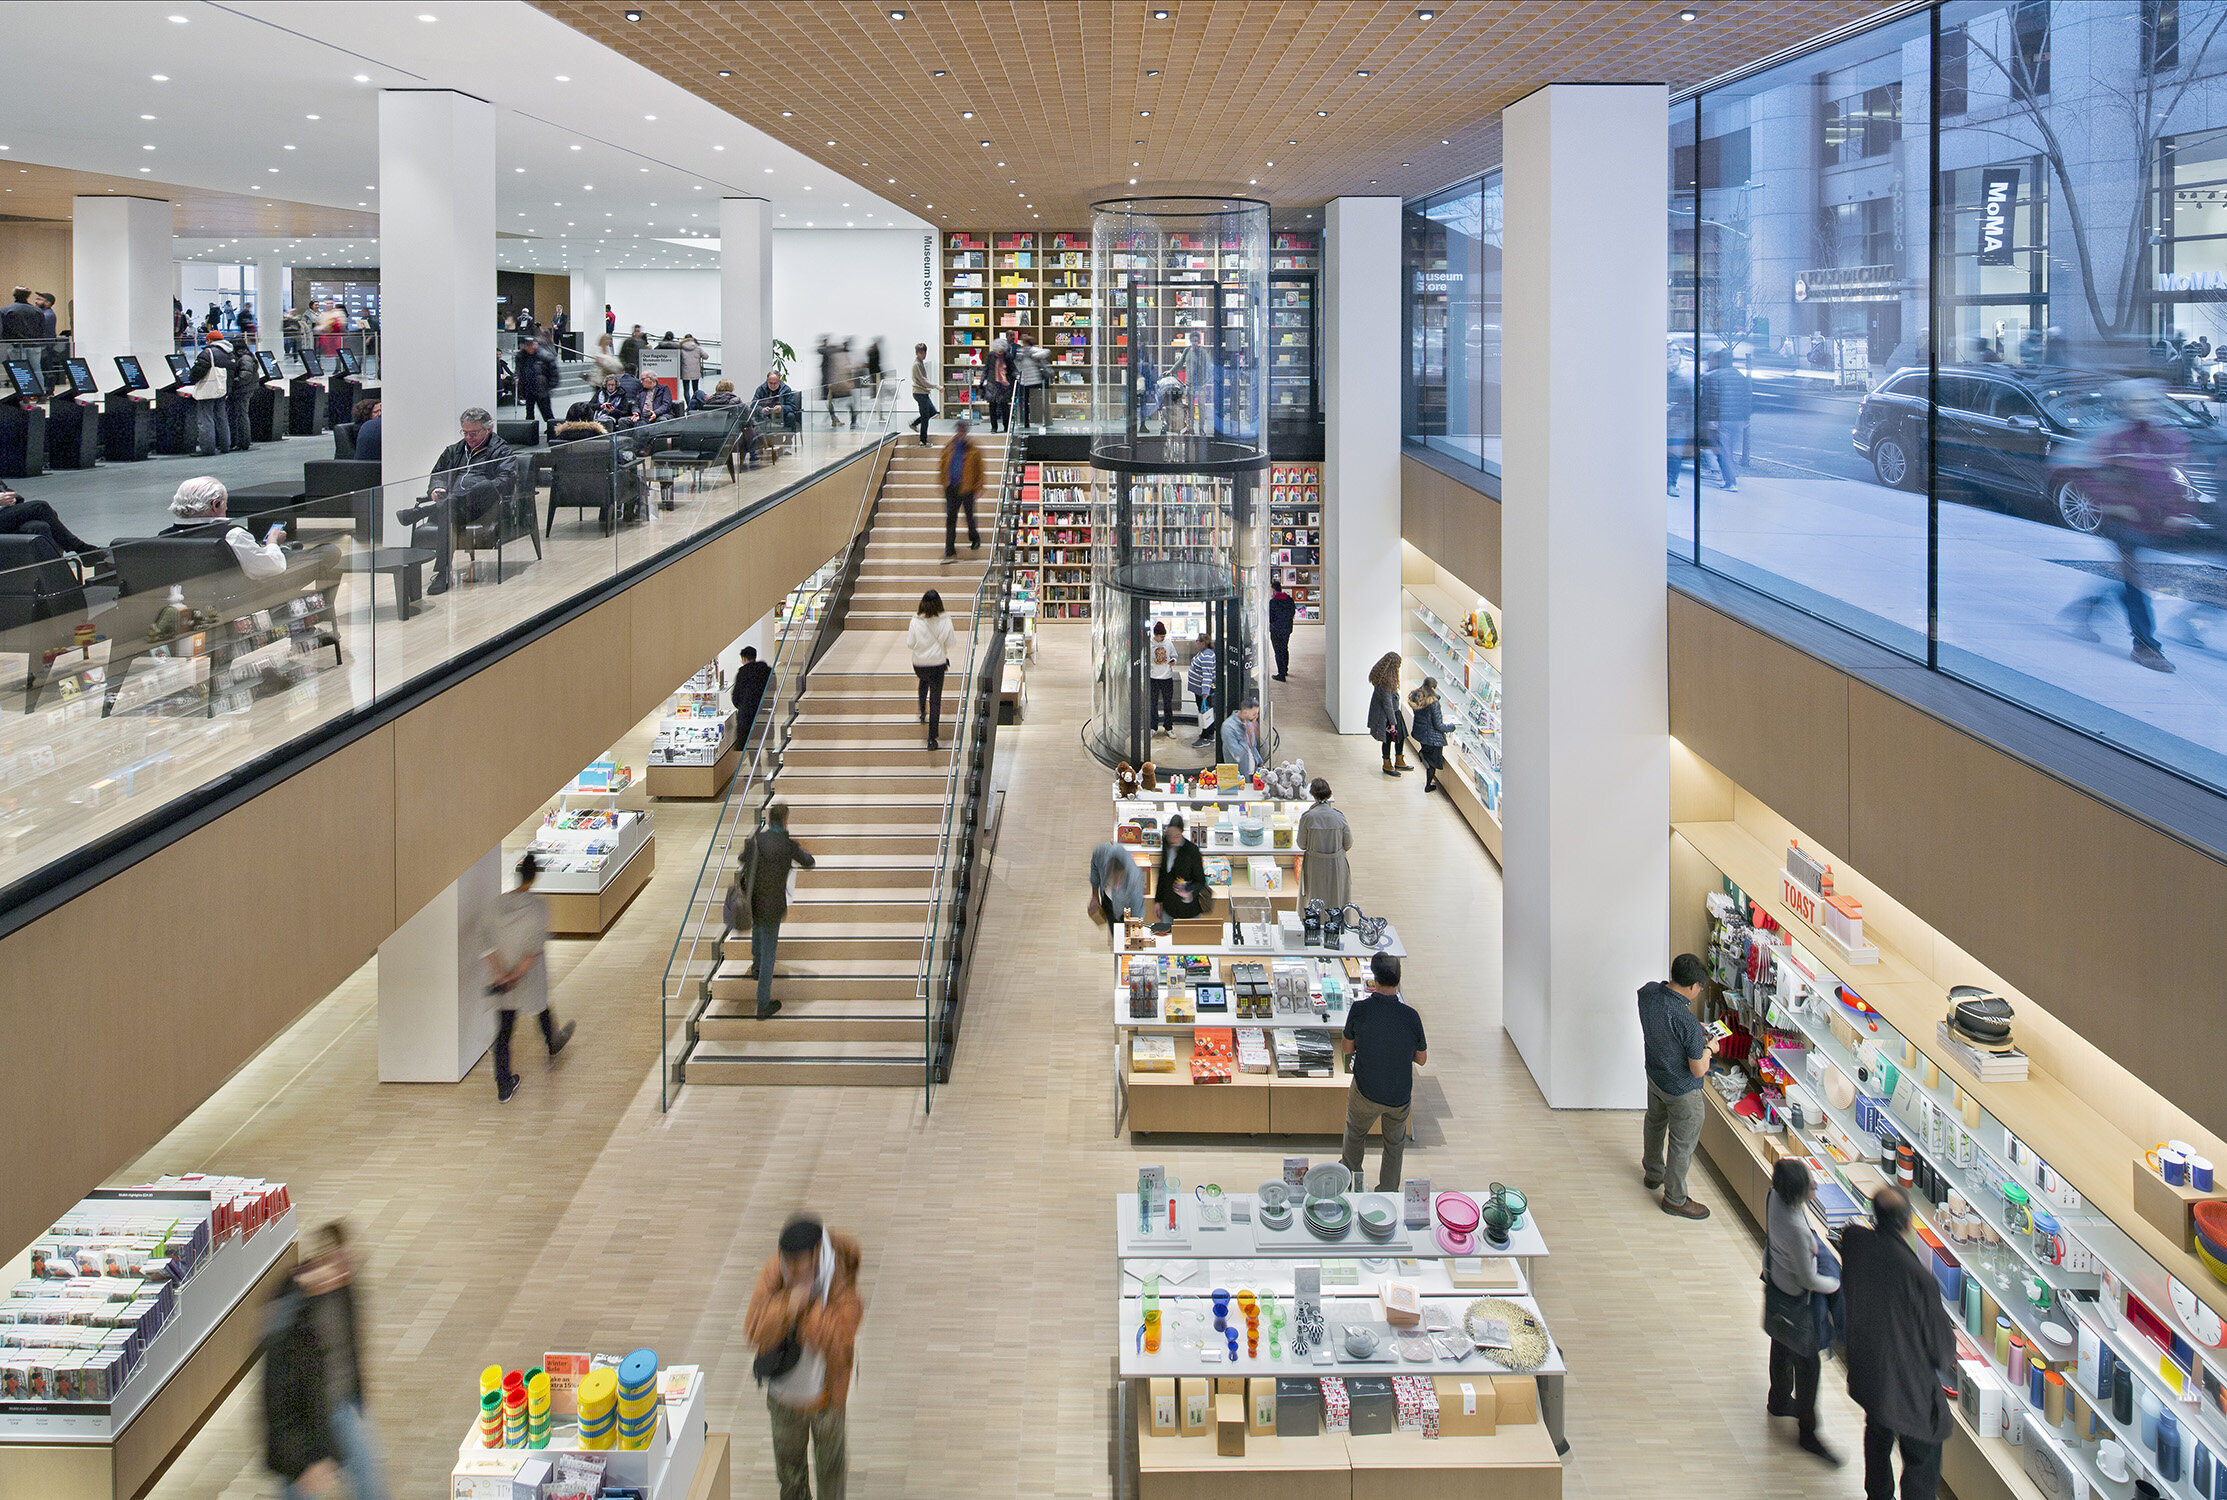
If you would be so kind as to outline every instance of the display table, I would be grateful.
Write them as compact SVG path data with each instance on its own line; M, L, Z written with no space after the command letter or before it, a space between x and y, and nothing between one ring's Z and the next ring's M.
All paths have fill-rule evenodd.
M1376 1496L1388 1500L1446 1496L1549 1500L1561 1493L1562 1420L1567 1367L1549 1332L1546 1358L1536 1370L1518 1373L1458 1336L1426 1358L1403 1358L1395 1344L1368 1361L1354 1360L1335 1331L1345 1324L1383 1324L1378 1292L1389 1278L1418 1288L1424 1324L1462 1330L1470 1302L1486 1295L1513 1303L1543 1326L1546 1318L1529 1294L1527 1268L1510 1258L1493 1262L1491 1288L1456 1288L1447 1280L1450 1267L1477 1264L1446 1257L1428 1232L1413 1232L1414 1248L1360 1244L1264 1245L1249 1217L1258 1205L1254 1195L1227 1194L1220 1202L1249 1216L1222 1227L1201 1227L1191 1195L1177 1188L1178 1228L1145 1258L1123 1261L1116 1315L1118 1371L1134 1416L1142 1500ZM1264 1380L1315 1382L1322 1378L1417 1376L1512 1391L1494 1434L1426 1436L1423 1429L1357 1433L1317 1424L1312 1432L1292 1432L1279 1400L1276 1433L1257 1419L1250 1398ZM1177 1392L1186 1404L1194 1382L1211 1382L1206 1399L1234 1393L1247 1417L1240 1453L1225 1453L1211 1412L1202 1431L1155 1431L1154 1391ZM1238 1319L1235 1296L1242 1288L1275 1300L1287 1323L1280 1342L1263 1333L1253 1354L1240 1339L1236 1360L1227 1359L1212 1323L1211 1295L1218 1288L1232 1295L1229 1319ZM1320 1310L1329 1342L1300 1356L1293 1345L1295 1278L1301 1270L1321 1273ZM1130 1255L1139 1198L1128 1193L1116 1197L1117 1252ZM1143 1350L1145 1276L1158 1276L1159 1349ZM1510 1253L1547 1253L1534 1222L1512 1235ZM1380 1249L1389 1263L1372 1270L1368 1263Z
M647 762L646 779L649 795L655 798L709 799L723 793L740 761L739 718L727 695L729 685L716 662L698 670L670 699L657 724Z
M1382 1245L1367 1240L1357 1228L1337 1242L1315 1241L1302 1227L1289 1232L1261 1231L1250 1216L1257 1210L1257 1194L1227 1192L1221 1201L1231 1206L1228 1224L1202 1227L1188 1189L1178 1192L1176 1228L1172 1232L1138 1233L1138 1197L1136 1193L1116 1194L1117 1255L1124 1258L1241 1260L1274 1259L1320 1264L1325 1257L1350 1260L1357 1257L1396 1256L1420 1261L1451 1260L1430 1230L1401 1230L1394 1242ZM1514 1261L1528 1277L1530 1261L1550 1254L1534 1215L1526 1213L1525 1221L1511 1230L1507 1247L1480 1248L1480 1254ZM1489 1194L1472 1190L1467 1195L1481 1203ZM1434 1193L1449 1190L1434 1186Z
M632 782L619 779L616 785L572 783L560 792L560 808L549 816L529 847L544 863L535 890L547 903L552 934L595 937L604 932L654 874L655 857L651 815L647 812L616 808L616 799Z
M512 1475L528 1459L552 1460L563 1454L579 1454L604 1463L604 1487L623 1486L639 1489L647 1500L722 1500L729 1492L728 1435L707 1432L703 1381L692 1381L685 1400L667 1399L656 1437L647 1449L588 1449L579 1444L579 1425L568 1419L557 1423L546 1448L485 1448L479 1440L476 1423L466 1432L451 1479L451 1494L461 1500L508 1500Z
M1360 965L1372 950L1405 956L1396 929L1388 925L1382 950L1365 949L1351 932L1338 949L1304 947L1281 920L1274 930L1249 929L1256 936L1290 943L1289 947L1230 943L1231 924L1221 924L1225 942L1216 945L1176 944L1173 934L1156 938L1151 948L1115 953L1115 1128L1125 1118L1132 1133L1338 1135L1343 1133L1350 1077L1331 1050L1331 1072L1310 1076L1279 1071L1274 1063L1272 1031L1314 1030L1335 1034L1344 1024L1345 1009L1253 1019L1238 1017L1234 1011L1195 1013L1187 1020L1166 1020L1168 995L1163 991L1150 1017L1131 1015L1125 982L1131 958L1205 960L1228 989L1234 964L1254 963L1272 971L1277 961L1341 965L1348 994L1357 996L1367 984ZM1226 1081L1194 1082L1190 1063L1198 1028L1261 1030L1271 1054L1267 1072L1234 1071ZM1172 1038L1171 1069L1139 1068L1137 1041L1142 1035ZM1381 1125L1372 1123L1371 1135L1381 1135Z
M107 1400L0 1400L0 1495L40 1496L44 1500L130 1500L148 1487L235 1386L259 1352L266 1305L296 1265L295 1213L290 1206L251 1232L220 1236L176 1293L175 1309L143 1351L120 1391ZM104 1207L214 1223L218 1208L209 1189L158 1188L97 1190L78 1205L81 1212ZM11 1287L32 1276L28 1250L0 1272ZM30 1350L10 1350L0 1364L29 1363Z

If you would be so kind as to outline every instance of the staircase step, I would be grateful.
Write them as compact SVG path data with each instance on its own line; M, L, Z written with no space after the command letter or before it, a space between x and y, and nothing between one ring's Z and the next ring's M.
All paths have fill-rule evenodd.
M800 717L792 730L792 744L822 744L833 741L848 742L862 740L889 742L910 740L919 744L923 754L927 754L924 728L913 713L883 715L865 715L859 714Z
M917 966L923 947L923 933L916 927L910 935L880 936L847 936L808 935L804 926L792 926L785 920L780 940L776 976L781 973L781 962L829 959L879 963L886 967ZM747 961L750 950L750 936L744 934L728 938L724 950L727 958ZM895 927L899 924L849 924L860 927ZM846 924L809 924L814 927L836 928Z
M922 1044L924 1021L917 997L908 996L905 1001L912 1013L858 1014L858 1002L814 997L781 997L783 1010L762 1022L756 1017L754 988L747 995L721 1000L697 1022L696 1033L699 1043L714 1043L722 1053L750 1051L767 1042L913 1043L916 1050Z
M775 965L773 997L782 1000L796 999L882 1006L906 1005L918 1016L917 952L912 963L892 963L880 960L808 958L791 954L784 940ZM743 1000L754 1004L756 980L746 975L747 956L722 958L709 979L715 1004Z
M912 774L911 768L878 768L791 767L781 781L784 796L795 794L820 794L868 800L885 792L932 797L940 807L950 780L947 769Z
M942 832L940 824L917 827L910 825L839 823L829 822L812 827L807 835L802 827L796 829L815 858L828 854L868 856L921 856L932 861L937 852Z
M793 743L785 754L782 769L802 771L832 766L930 770L937 774L947 774L955 751L948 745L931 754L923 744L877 740L822 740Z
M697 1049L684 1065L683 1076L687 1083L757 1086L867 1086L920 1087L924 1082L925 1068L920 1043L874 1042L836 1043L807 1041L788 1044L758 1044L746 1052L723 1050L717 1042Z

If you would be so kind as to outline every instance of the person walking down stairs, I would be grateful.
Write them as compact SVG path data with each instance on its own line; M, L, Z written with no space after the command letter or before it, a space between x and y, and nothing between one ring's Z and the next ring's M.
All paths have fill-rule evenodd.
M956 633L938 592L932 588L924 593L916 613L907 628L907 644L918 683L920 718L927 727L926 748L932 752L938 749L943 686Z
M969 419L961 417L956 420L954 435L941 451L939 467L945 486L945 535L943 560L948 562L956 558L956 523L960 509L964 510L971 550L980 551L981 541L976 521L975 502L983 483L984 467L981 451L971 440Z

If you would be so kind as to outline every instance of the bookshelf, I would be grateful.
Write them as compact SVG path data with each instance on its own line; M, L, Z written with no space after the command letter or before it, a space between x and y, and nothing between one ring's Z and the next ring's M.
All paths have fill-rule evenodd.
M1302 623L1322 622L1322 588L1321 465L1314 463L1278 462L1269 469L1269 553L1271 569L1289 583L1296 607L1296 620Z
M986 412L974 395L974 385L990 344L1000 333L1016 338L1023 331L1034 333L1049 366L1050 414L1053 420L1084 421L1091 416L1091 356L1097 329L1090 234L1086 231L957 230L944 233L944 292L943 410Z
M1086 466L1030 463L1024 467L1015 565L1017 594L1036 601L1039 620L1087 619L1090 615L1093 528L1092 501L1097 472Z

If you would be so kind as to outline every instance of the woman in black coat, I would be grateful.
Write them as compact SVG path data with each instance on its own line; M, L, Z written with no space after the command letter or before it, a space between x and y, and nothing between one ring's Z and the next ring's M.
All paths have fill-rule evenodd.
M1427 677L1410 699L1414 714L1412 730L1426 773L1425 792L1435 791L1438 785L1437 777L1444 767L1443 747L1447 738L1442 709L1434 678Z
M285 1480L288 1497L336 1493L339 1475L346 1474L352 1495L383 1500L386 1493L379 1454L365 1422L351 1259L341 1225L334 1223L310 1236L309 1253L271 1302L263 1345L267 1465Z
M1382 750L1384 775L1397 775L1411 768L1404 757L1408 726L1399 704L1398 689L1402 660L1398 652L1388 652L1370 668L1368 679L1373 690L1367 719L1370 735L1379 741Z
M1198 846L1186 838L1184 818L1179 814L1170 817L1164 829L1155 900L1159 909L1156 925L1165 925L1175 918L1193 918L1205 913L1209 898L1203 859Z

